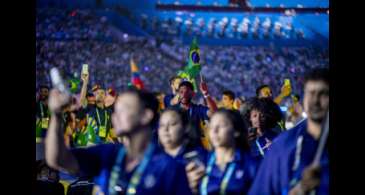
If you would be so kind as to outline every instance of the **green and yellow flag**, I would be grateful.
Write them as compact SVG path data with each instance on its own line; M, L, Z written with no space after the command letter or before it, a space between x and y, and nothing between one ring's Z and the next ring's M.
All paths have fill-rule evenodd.
M193 84L194 88L194 91L197 91L197 86L195 78L198 76L201 70L200 59L200 50L198 46L197 40L198 39L194 38L190 46L187 66L185 66L184 70L178 72L178 76L189 81Z

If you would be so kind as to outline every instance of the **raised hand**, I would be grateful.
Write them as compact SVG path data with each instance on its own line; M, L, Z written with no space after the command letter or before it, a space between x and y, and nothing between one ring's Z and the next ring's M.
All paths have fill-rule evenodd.
M292 90L290 85L283 85L281 89L281 95L282 97L286 97L290 95Z
M205 82L201 82L200 85L200 91L201 91L203 95L207 95L208 93L208 87L206 83Z
M71 103L71 98L68 94L62 93L56 89L52 89L50 92L48 102L48 106L51 113L61 113L63 108L64 108L69 104Z

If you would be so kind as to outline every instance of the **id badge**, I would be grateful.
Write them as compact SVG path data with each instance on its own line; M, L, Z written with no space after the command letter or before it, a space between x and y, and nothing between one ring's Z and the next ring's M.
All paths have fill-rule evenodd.
M48 129L49 123L49 118L42 118L41 121L41 128L44 129Z
M106 127L104 126L100 126L99 129L99 136L104 138L105 136L106 138Z

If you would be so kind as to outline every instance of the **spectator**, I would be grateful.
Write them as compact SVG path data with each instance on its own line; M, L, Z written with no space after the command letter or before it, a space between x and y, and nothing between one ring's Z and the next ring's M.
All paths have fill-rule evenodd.
M103 143L107 141L108 137L110 137L111 121L111 117L112 109L105 107L105 92L99 85L95 85L92 89L93 93L95 97L95 106L86 106L86 99L85 97L89 78L89 74L82 74L83 85L81 91L80 101L84 106L84 111L87 115L87 122L89 130L88 133L89 133L88 137L91 144L98 144Z
M192 99L195 94L194 91L193 86L190 82L186 81L183 81L179 86L178 91L179 89L179 96L180 100L178 105L174 107L179 107L185 110L189 113L189 119L198 122L198 123L204 120L208 120L209 117L213 114L216 109L216 107L215 103L210 97L206 83L201 83L200 88L201 91L204 95L205 100L207 100L208 106L208 107L203 106L192 103Z
M229 90L225 90L227 91L223 91L222 100L221 99L222 103L222 106L223 108L231 110L234 109L235 94L231 91Z
M256 96L259 98L269 98L273 99L272 91L270 87L267 85L260 85L256 90ZM283 85L281 89L281 93L274 99L274 102L279 105L280 105L283 99L284 98L290 95L291 91L291 86L289 85Z
M48 99L49 87L44 85L41 85L39 88L39 93L38 100L36 103L36 111L37 125L36 142L38 143L42 143L47 131L48 127L50 114L48 108Z
M178 90L179 86L182 81L182 80L179 76L175 76L171 78L169 84L170 82L171 91L172 89L172 94L169 94L165 96L164 100L164 104L166 108L174 105L178 104L179 99Z

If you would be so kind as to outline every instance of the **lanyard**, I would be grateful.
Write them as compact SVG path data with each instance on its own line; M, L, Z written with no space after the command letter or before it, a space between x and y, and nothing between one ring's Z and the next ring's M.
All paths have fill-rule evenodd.
M261 155L264 157L264 152L258 140L260 138L257 138L256 141L255 141Z
M200 189L202 195L206 195L208 194L207 190L209 179L209 175L210 177L212 169L215 161L215 153L213 153L209 160L206 172L206 176L203 179ZM226 192L227 187L230 179L235 169L236 163L231 163L227 169L226 173L225 173L221 183L220 186L220 195L224 195Z
M189 115L191 119L192 117L193 112L192 109L194 108L190 107L189 110Z
M43 105L41 101L39 104L40 105L41 117L42 119L44 116L44 114Z
M301 173L298 169L300 164L301 158L301 154L303 146L303 135L302 135L298 137L296 147L295 157L292 169L293 173L293 178L290 180L289 187L288 189L284 189L282 193L283 195L287 195L289 191L289 189L293 188L299 181L300 175L301 177ZM313 190L308 194L313 195L315 195L317 191Z
M290 187L291 188L295 186L298 182L301 175L301 172L299 171L298 170L300 163L301 159L301 155L303 142L303 137L302 135L298 137L296 146L295 157L294 162L292 168L293 176L289 183Z
M289 183L289 187L284 188L282 191L282 195L288 195L290 189L294 187L298 182L300 177L300 173L298 170L300 164L302 147L303 141L303 137L302 135L298 137L296 145L295 157L293 165L291 169L292 169L293 174L292 178Z
M131 178L126 191L126 195L131 195L136 194L136 189L140 182L142 176L148 164L152 157L152 155L155 149L155 146L152 142L148 147L144 155L144 157L137 169L133 174ZM109 194L112 195L116 195L117 193L116 188L120 186L117 186L117 182L119 178L121 172L121 168L122 162L126 153L125 149L122 146L119 150L115 165L113 166L112 171L109 182Z
M99 124L101 127L101 122L98 110L98 108L96 108L96 112ZM104 116L105 128L107 125L107 113L105 109L104 112L105 118Z

